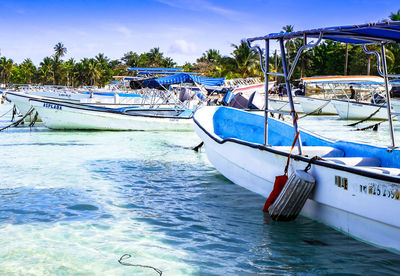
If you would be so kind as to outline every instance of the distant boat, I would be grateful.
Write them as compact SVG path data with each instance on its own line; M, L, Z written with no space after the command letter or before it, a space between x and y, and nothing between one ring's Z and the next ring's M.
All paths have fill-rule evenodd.
M348 120L360 120L368 118L370 120L388 120L387 110L387 106L385 103L379 104L360 102L350 100L346 100L332 99L331 101L335 108L336 108L337 112L341 119Z
M371 95L376 88L379 87L383 89L383 78L376 76L330 76L324 77L319 76L315 77L302 78L301 83L305 88L306 96L298 97L296 99L301 105L305 113L315 115L338 115L343 119L363 119L369 116L372 113L368 113L371 108L358 109L359 105L351 105L351 101L345 91L351 86L358 88L360 96L361 93ZM311 91L316 91L318 90L322 91L317 93L311 93ZM349 104L345 107L343 103L347 101ZM376 115L372 119L379 118L379 114ZM342 104L334 102L336 100L340 101ZM360 102L361 105L366 102Z

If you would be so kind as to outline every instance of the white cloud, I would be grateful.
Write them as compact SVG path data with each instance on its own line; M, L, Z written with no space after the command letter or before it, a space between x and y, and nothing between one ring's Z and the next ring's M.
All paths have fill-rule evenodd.
M170 53L185 54L192 54L196 52L197 50L196 46L194 43L190 43L184 40L175 40L173 44L170 46L169 51Z
M157 1L164 4L172 7L196 11L208 11L213 12L220 15L230 17L239 15L240 14L236 11L229 9L224 8L217 6L206 0L193 0L189 1L181 0L155 0Z
M121 25L117 25L116 27L115 25L115 31L120 33L123 34L126 38L130 38L132 35L132 30L125 26Z

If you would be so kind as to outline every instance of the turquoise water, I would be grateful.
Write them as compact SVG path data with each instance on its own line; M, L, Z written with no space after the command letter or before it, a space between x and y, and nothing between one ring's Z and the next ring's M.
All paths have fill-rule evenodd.
M400 256L357 241L312 220L302 217L288 223L274 223L261 211L265 199L236 185L218 173L207 160L205 153L195 153L190 148L200 142L194 132L72 132L48 130L39 124L31 129L25 126L9 129L0 133L0 170L1 176L0 201L0 275L159 275L151 269L119 265L118 260L124 253L133 255L125 262L153 266L163 271L163 275L188 275L321 274L398 274ZM320 118L304 121L311 129ZM0 116L11 107L0 104ZM7 125L8 115L0 119L1 126ZM327 126L323 133L338 135ZM332 119L329 124L337 125L342 123ZM387 138L375 138L384 143ZM347 130L340 135L350 135Z

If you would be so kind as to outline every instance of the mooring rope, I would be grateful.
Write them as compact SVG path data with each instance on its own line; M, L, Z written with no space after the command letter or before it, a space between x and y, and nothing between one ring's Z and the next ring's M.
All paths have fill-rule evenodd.
M35 112L35 114L33 120L32 119L29 125L30 128L34 126L38 119L38 112Z
M0 118L4 117L6 115L11 111L15 108L14 107L12 108L0 116Z
M381 106L378 106L380 107L366 118L354 123L347 125L345 126L355 126L360 123L364 122L370 119L376 114L380 111L381 108L385 106L383 103Z
M12 112L13 110L11 121L13 121L15 116L16 114L17 116L17 112L18 112L15 105L13 105L13 107Z
M128 259L132 257L130 254L123 254L118 261L121 265L130 266L138 267L147 268L153 269L155 271L160 275L158 276L162 276L162 272L161 270L156 268L152 266L136 264L132 264L123 262L123 260L124 260Z
M2 131L12 126L17 126L28 116L34 111L34 109L32 106L29 110L23 117L16 121L2 128L0 128L0 131Z
M372 128L374 130L372 131L377 131L378 130L378 126L382 123L384 122L382 120L381 122L374 124L361 128L354 129L353 131L362 131L367 130Z
M301 119L307 117L307 116L317 114L325 107L331 102L329 101L328 100L325 104L319 107L313 111L304 115L298 118Z
M201 143L193 148L191 149L193 150L197 152L198 152L201 147L203 146L204 142L201 142Z

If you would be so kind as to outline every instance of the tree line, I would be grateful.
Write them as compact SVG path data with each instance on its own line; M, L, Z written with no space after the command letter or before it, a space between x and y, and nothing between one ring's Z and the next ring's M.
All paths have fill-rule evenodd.
M92 85L103 86L112 80L112 76L121 75L131 75L135 73L125 71L129 67L165 67L170 68L177 67L177 63L170 57L166 57L157 46L148 52L139 54L132 51L125 53L122 58L113 60L101 53L92 58L84 58L78 61L72 58L64 61L63 58L67 52L67 48L60 42L54 46L54 54L44 58L37 67L29 57L19 64L15 63L12 59L0 56L0 82L5 83L66 85L71 86ZM377 75L377 63L375 55L366 55L361 46L345 44L328 40L323 42L318 46L304 53L293 75L294 80L306 76L329 75ZM180 67L189 72L198 72L211 77L224 77L228 79L236 78L257 77L263 78L258 54L255 50L249 49L245 41L231 45L232 51L229 56L222 55L218 49L210 49L206 51L193 63L186 63ZM389 73L400 73L400 46L396 44L387 44L386 49L387 63ZM304 39L296 39L286 42L286 54L289 64L293 64L294 59L298 50L304 43ZM270 57L269 70L273 72L282 72L281 55L276 50ZM400 10L396 13L391 13L389 19L393 21L400 21ZM294 32L294 25L287 25L282 28L282 32ZM368 50L379 51L379 45L368 45Z

